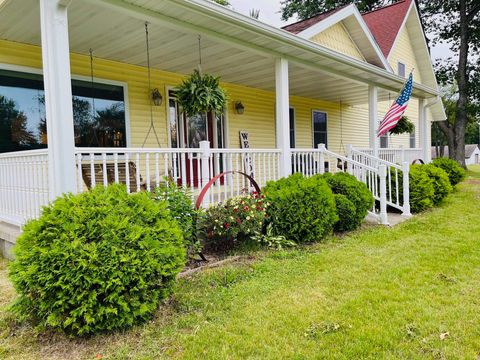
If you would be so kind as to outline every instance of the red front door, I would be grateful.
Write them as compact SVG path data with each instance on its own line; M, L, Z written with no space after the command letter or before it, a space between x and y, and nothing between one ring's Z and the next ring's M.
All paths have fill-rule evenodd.
M184 142L187 148L195 149L200 147L200 141L210 141L210 147L214 147L213 134L213 117L211 112L208 113L198 114L191 116L182 115L184 132ZM197 187L199 183L199 178L201 170L199 167L199 153L189 153L186 157L186 175L186 185Z

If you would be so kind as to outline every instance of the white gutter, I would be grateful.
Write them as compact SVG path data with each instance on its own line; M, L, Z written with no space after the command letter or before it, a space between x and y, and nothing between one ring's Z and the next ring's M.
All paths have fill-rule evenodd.
M206 34L221 40L235 44L263 54L269 54L276 57L281 57L317 70L321 70L364 84L371 84L392 91L399 91L404 83L404 78L389 72L378 67L347 56L297 36L237 13L229 9L209 1L199 0L164 0L164 1L210 18L215 22L221 21L227 26L236 26L253 33L259 34L293 47L293 50L307 51L311 54L320 56L362 71L377 78L373 80L366 79L352 74L348 74L330 67L273 50L249 42L245 40L226 35L205 27L185 22L181 20L131 3L123 0L87 0L93 3L102 5L144 20L170 23L176 27ZM415 90L425 93L424 97L431 97L439 95L438 91L422 84L413 83ZM386 84L380 80L388 80L395 84Z
M322 46L281 29L279 29L246 16L210 1L200 0L165 0L167 1L211 17L216 21L220 20L219 15L224 16L227 23L230 27L233 23L243 28L275 39L310 52L314 52L321 56L329 58L349 66L352 66L369 73L373 75L377 75L397 83L399 88L392 88L383 84L373 83L376 85L390 90L399 91L403 86L405 81L404 77L393 74L376 66L361 61ZM433 96L439 95L438 91L422 84L414 83L414 88L420 91L426 92ZM301 59L292 59L290 60L302 63ZM364 83L369 83L364 79L359 80Z

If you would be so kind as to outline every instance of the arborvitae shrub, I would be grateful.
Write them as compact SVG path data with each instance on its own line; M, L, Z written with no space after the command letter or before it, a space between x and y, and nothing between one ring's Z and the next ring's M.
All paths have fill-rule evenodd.
M357 210L355 206L345 195L339 194L334 194L337 212L339 219L334 226L334 230L340 232L353 230L358 227L358 221Z
M424 169L429 177L432 181L434 189L434 196L433 201L434 205L440 204L447 195L452 192L453 189L450 183L448 175L444 170L432 164L424 165Z
M276 181L268 182L263 192L266 197L266 202L270 204L267 209L267 219L272 225L272 229L275 235L283 235L288 239L301 243L319 241L332 231L334 225L338 219L335 202L332 192L324 179L312 178L305 178L300 174L294 174L287 178Z
M122 185L113 185L105 188L100 186L82 194L62 196L44 209L41 217L26 224L22 235L18 238L15 253L15 259L11 265L10 275L19 296L13 308L22 318L29 318L45 326L60 329L75 335L84 335L110 330L126 328L151 317L161 301L169 295L171 286L185 262L185 249L182 233L163 201L154 201L144 192L129 195Z
M410 167L409 178L410 202L411 211L414 213L418 213L427 209L434 205L434 201L435 191L432 179L429 176L425 169L425 165L413 165Z
M466 174L465 170L455 161L451 159L447 158L437 158L432 161L432 164L444 170L448 175L450 182L450 184L454 187L465 178Z
M355 210L353 215L349 216L353 222L348 230L352 230L358 227L366 217L368 210L373 209L374 199L372 193L364 183L356 179L355 176L342 172L334 174L327 173L320 176L324 178L334 194L340 194L345 196L354 206ZM340 222L349 221L342 219L342 214L339 214ZM344 227L347 225L338 225Z

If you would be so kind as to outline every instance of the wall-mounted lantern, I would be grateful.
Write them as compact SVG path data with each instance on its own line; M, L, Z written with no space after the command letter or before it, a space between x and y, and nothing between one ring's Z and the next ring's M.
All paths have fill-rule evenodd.
M157 88L156 88L152 90L151 97L154 105L157 106L161 106L163 99L163 98L160 92Z
M244 114L245 108L241 101L237 101L234 105L236 113L240 115Z

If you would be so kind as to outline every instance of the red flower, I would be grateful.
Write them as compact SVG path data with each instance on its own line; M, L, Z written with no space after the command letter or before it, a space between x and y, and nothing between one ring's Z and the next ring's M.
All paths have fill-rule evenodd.
M260 207L255 208L259 211L263 211L263 209L264 208Z
M260 206L263 204L262 201L259 201L258 204Z
M237 209L232 210L236 213L240 210Z
M228 230L230 226L229 223L225 222L224 225L225 229L227 229Z
M244 206L243 210L244 208L244 211L248 211L249 209L249 207L248 206Z
M238 224L241 224L241 222L240 218L237 218L236 221Z

